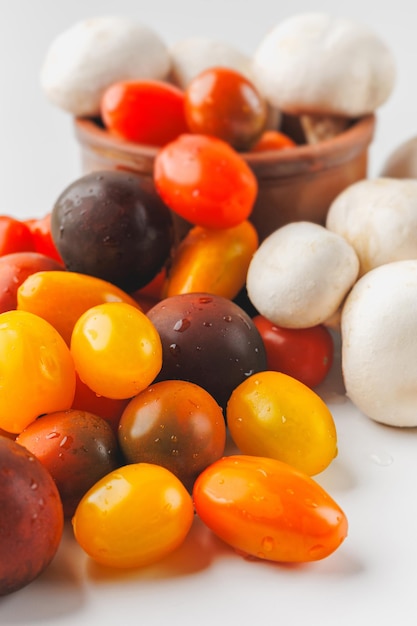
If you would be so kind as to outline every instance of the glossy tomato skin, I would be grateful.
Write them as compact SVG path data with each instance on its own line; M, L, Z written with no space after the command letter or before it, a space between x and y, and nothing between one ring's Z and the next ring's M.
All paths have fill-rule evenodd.
M292 138L285 134L279 131L273 130L265 130L262 134L257 142L251 148L251 152L260 152L282 150L296 147L296 142Z
M119 424L118 434L120 446L125 458L129 463L146 462L164 466L176 475L189 490L203 469L223 455L226 441L226 429L222 410L211 395L200 386L184 381L167 380L150 386L131 400L124 411Z
M119 170L94 172L85 175L73 182L60 195L53 206L51 218L51 229L54 242L68 270L98 277L111 283L128 292L132 292L145 285L157 275L169 257L174 240L174 231L171 213L154 189L152 182L134 173Z
M0 474L2 478L0 493L0 596L19 590L31 582L46 569L57 552L62 536L64 520L61 500L56 486L51 476L44 466L25 448L9 438L0 436Z
M268 365L268 369L282 372L291 376L310 387L315 387L324 381L332 366L334 354L334 343L330 332L324 325L301 329L290 329L277 326L261 315L257 315L252 319L260 333L266 349Z
M67 411L52 413L42 416L32 423L17 437L16 441L27 449L43 464L53 477L58 488L63 505L65 518L71 517L82 496L101 478L119 465L120 457L116 438L109 424L101 418L93 414L73 409Z
M337 433L332 414L323 400L311 389L296 379L280 372L265 371L254 374L234 389L227 405L226 413L230 434L241 453L274 458L287 463L310 475L318 474L326 468L337 455Z
M72 521L75 537L80 546L96 561L106 566L117 568L135 568L149 565L160 560L178 548L184 541L192 525L194 514L193 503L190 495L177 477L164 467L145 463L137 463L123 466L104 477L91 488L82 499L77 508Z
M129 80L114 83L105 90L101 102L101 116L106 127L110 132L128 141L155 146L162 146L173 140L181 134L188 131L184 110L184 94L182 90L168 83L154 80Z
M205 293L192 293L173 296L163 299L146 313L160 335L163 351L162 368L156 380L185 380L201 386L211 394L222 408L226 407L227 401L235 387L254 373L266 369L266 357L264 347L260 336L250 317L237 305L223 297Z
M121 416L130 399L114 399L98 394L89 388L80 378L76 373L76 386L74 398L71 408L86 412L95 414L105 420L111 427L115 435L117 435L117 430Z
M77 321L72 332L70 347L76 370L83 382L96 393L114 399L122 399L131 398L151 384L161 369L162 361L162 345L158 332L148 317L136 307L122 302L109 302L89 308Z
M2 374L2 384L0 388L0 428L12 433L19 433L40 415L70 408L73 401L75 390L75 369L73 360L68 347L54 327L38 316L25 311L13 310L0 314L0 370Z
M210 228L228 228L236 226L249 217L252 211L258 189L256 177L243 159L229 144L217 138L200 134L183 134L160 150L155 160L154 173L154 180L157 191L163 200L173 211L192 224Z
M215 136L227 142L237 150L247 150L257 141L265 127L267 116L267 105L251 81L237 71L227 67L213 67L205 70L191 80L185 92L185 116L189 127L192 132Z
M0 256L12 253L26 251L34 251L35 249L34 243L31 232L28 226L22 221L7 215L0 215Z
M322 487L308 476L289 465L276 460L253 456L236 455L222 458L202 472L194 485L193 496L196 512L205 524L220 538L241 553L262 559L280 562L305 562L323 559L335 551L347 536L348 525L346 516L340 507Z
M41 254L43 254L53 259L62 265L63 265L62 259L58 252L53 240L51 230L51 214L47 213L44 217L25 220L25 223L31 232L35 251Z
M64 270L63 265L46 255L31 251L27 252L18 252L5 255L0 257L0 313L17 308L17 291L20 286L26 279L30 275L39 271Z

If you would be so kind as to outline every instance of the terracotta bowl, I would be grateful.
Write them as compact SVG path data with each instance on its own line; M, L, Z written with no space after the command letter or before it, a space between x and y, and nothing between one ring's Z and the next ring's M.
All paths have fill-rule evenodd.
M294 148L278 151L269 151L261 153L241 153L255 174L259 185L258 197L251 218L259 234L261 240L282 225L294 221L306 220L324 224L328 208L335 197L349 185L367 176L368 149L374 135L376 119L373 114L352 122L348 129L336 137L314 145L298 145ZM152 181L153 165L157 152L156 148L126 142L111 135L95 120L79 118L75 120L76 137L81 147L82 169L84 173L105 169L121 169L132 170ZM181 238L189 226L182 220L174 216L177 232Z

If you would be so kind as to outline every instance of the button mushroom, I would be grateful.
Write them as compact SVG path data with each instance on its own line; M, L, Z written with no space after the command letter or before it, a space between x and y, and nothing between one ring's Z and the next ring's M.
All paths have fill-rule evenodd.
M341 321L342 356L342 372L347 395L356 406L366 415L376 421L393 426L417 426L417 260L408 260L385 264L367 273L355 285L348 296L342 310Z
M397 260L417 259L417 180L399 180L386 178L371 180L365 180L352 184L339 194L330 206L326 220L326 228L345 238L355 250L360 262L359 276L378 266Z
M285 113L300 116L308 141L312 143L328 138L346 127L351 119L372 113L387 100L393 88L395 79L395 64L390 50L378 36L365 26L348 19L333 17L324 13L306 13L293 16L280 23L267 34L255 51L253 62L257 82L268 100Z
M47 97L52 103L76 116L94 116L99 114L101 96L107 87L118 80L131 79L165 79L170 69L170 60L168 49L156 33L145 25L123 17L96 17L79 22L59 35L51 44L47 52L41 71L41 85Z
M400 144L388 157L382 168L381 176L395 178L417 178L417 136L414 136Z
M263 241L252 258L247 275L247 290L249 298L259 313L277 325L290 328L303 328L315 326L325 322L336 314L343 300L357 278L359 267L359 262L355 251L345 239L322 226L309 222L293 222L278 229Z

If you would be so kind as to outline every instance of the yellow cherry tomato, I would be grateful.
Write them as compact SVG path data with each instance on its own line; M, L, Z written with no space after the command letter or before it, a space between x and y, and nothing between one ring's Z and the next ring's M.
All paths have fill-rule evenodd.
M81 547L96 561L107 566L119 568L133 568L151 564L168 555L181 545L191 528L194 512L191 496L176 476L164 467L145 463L137 463L121 467L99 480L82 498L76 510L72 521L75 538Z
M69 345L73 328L76 321L84 312L93 306L108 302L125 302L140 309L139 304L125 292L111 283L96 277L68 271L40 271L29 276L19 288L17 294L17 309L34 313L45 319L55 327Z
M197 226L191 229L181 243L175 253L164 292L166 296L195 292L206 292L232 299L236 296L245 284L248 267L252 257L258 246L258 237L254 226L247 220L235 227L226 229L210 229Z
M337 455L337 437L335 424L331 412L319 396L307 386L292 377L280 372L266 371L254 375L247 379L234 390L227 405L227 423L233 440L243 454L270 457L284 462L310 475L314 475L324 470Z
M126 303L114 302L95 306L83 313L75 324L71 339L70 347L76 370L81 380L96 393L109 398L120 399L132 397L147 387L154 379L162 367L162 346L159 334L149 318L137 308Z
M74 363L67 345L54 327L42 318L29 312L13 310L0 314L0 428L12 433L19 433L41 414L70 409L73 401L76 382Z

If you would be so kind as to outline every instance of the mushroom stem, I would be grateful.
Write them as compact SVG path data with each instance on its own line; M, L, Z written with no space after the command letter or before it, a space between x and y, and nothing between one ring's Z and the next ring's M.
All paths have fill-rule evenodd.
M309 144L315 144L332 138L344 131L348 126L350 121L347 117L343 117L326 115L316 115L304 114L300 116L300 123L304 133L306 142Z

